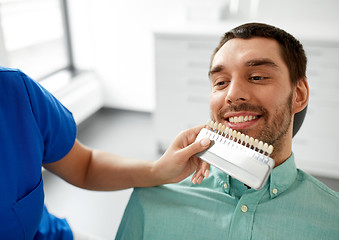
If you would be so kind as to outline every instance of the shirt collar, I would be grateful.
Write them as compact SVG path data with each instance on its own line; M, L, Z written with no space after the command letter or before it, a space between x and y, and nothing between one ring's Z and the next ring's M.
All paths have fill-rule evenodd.
M274 198L278 196L285 191L292 185L295 180L297 176L297 171L294 159L293 152L290 157L284 162L280 165L274 168L271 173L269 179L264 187L259 191L266 191L269 189L270 198ZM229 175L220 170L212 168L211 170L215 176L217 180L217 184L221 187L223 192L230 194L230 189L233 188L231 178Z
M278 196L285 191L292 185L295 180L297 176L297 171L294 159L294 157L293 152L290 157L284 162L280 165L274 168L271 173L269 180L270 198L274 198Z

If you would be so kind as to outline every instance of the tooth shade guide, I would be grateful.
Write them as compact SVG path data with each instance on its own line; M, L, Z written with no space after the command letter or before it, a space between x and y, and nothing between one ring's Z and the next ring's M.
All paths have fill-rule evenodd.
M269 156L273 151L273 147L274 146L270 145L269 144L267 152Z
M245 140L245 134L242 133L240 137L242 144Z
M211 122L213 121L209 120L208 120L206 124L206 127L209 131L211 127Z
M216 121L214 124L214 130L217 135L219 132L218 128L218 124Z
M245 137L245 146L248 147L250 138L249 137L247 134Z
M258 139L255 139L254 142L253 146L256 150L257 148L259 143Z
M228 128L222 126L218 123L212 122L208 122L209 127L202 129L198 135L196 141L208 136L208 137L215 142L206 150L196 154L200 158L208 163L213 165L231 176L256 190L261 189L265 184L274 165L274 160L269 156L273 150L272 146L248 136Z
M221 125L223 126L220 128L221 135L224 135L225 129L226 128L225 125Z
M241 132L237 132L236 139L237 137L237 142L241 143L241 135L242 133Z
M220 123L214 122L212 120L208 120L206 125L211 129L208 129L214 133L213 139L216 140L220 139L224 144L228 141L226 140L232 141L255 151L264 155L269 156L273 151L273 146L248 136L242 133L232 129ZM249 118L256 118L253 116L249 116ZM226 143L229 145L230 143L231 142ZM223 137L224 139L220 138Z

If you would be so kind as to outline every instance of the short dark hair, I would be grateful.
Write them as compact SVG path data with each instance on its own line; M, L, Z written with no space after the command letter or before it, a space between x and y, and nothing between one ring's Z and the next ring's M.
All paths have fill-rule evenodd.
M248 23L239 26L225 33L220 42L218 46L212 55L210 66L210 71L211 69L212 63L215 55L224 44L228 41L235 38L249 39L255 37L261 37L275 39L279 44L281 48L281 53L283 60L287 66L289 71L290 78L293 85L296 85L297 81L302 78L306 76L306 70L307 58L305 52L301 43L294 37L290 34L283 30L273 26L261 23Z

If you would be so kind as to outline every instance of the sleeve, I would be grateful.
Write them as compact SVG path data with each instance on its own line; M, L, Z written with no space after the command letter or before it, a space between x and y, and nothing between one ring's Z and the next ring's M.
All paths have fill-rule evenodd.
M67 240L73 240L73 235L69 225L68 224L66 220L67 219L60 219L49 213L45 205L44 206L43 213L40 225L38 230L34 238L34 240L60 240L58 239Z
M44 150L43 163L48 163L57 161L64 157L72 149L76 136L76 125L72 115L55 97L39 84L23 73L20 72L29 96L31 107L42 137L44 142Z

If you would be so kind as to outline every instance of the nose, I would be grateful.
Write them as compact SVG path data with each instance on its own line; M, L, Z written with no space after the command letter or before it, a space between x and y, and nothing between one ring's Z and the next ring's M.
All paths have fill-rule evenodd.
M249 100L249 90L246 82L245 82L238 79L231 81L231 82L229 86L228 91L226 96L225 101L230 104L233 103L240 103L245 102Z

